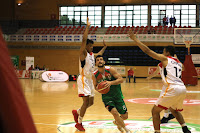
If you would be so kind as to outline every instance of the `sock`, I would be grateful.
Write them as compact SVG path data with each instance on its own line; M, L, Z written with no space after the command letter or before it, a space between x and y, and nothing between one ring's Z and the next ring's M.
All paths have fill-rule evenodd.
M160 130L155 130L155 133L160 133Z
M81 124L82 122L83 117L80 117L79 115L78 119L78 123Z
M126 132L131 131L125 127L124 128L124 129Z
M182 127L187 126L185 123L181 125Z
M167 118L169 117L169 113L164 113L164 117Z
M80 114L80 109L81 108L77 109L77 112L79 116Z

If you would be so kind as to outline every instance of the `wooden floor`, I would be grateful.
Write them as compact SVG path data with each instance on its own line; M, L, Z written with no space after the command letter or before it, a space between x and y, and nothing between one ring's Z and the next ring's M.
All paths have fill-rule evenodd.
M78 109L82 103L82 99L78 97L77 92L77 83L72 81L64 83L53 83L41 82L36 79L20 79L23 89L25 95L33 117L36 126L39 133L79 133L73 126L65 127L60 127L57 125L61 124L73 122L73 117L71 113L72 109ZM142 79L137 79L137 83L123 83L122 88L125 99L146 98L158 98L160 93L159 89L160 90L162 86L161 79L154 79L150 80ZM105 108L101 100L101 96L97 91L95 97L94 105L87 110L84 120L112 120L113 118L110 114ZM146 121L151 119L151 112L152 104L146 104L132 103L127 101L126 104L128 109L129 115L129 119L133 121L136 120L142 120ZM188 123L200 125L200 105L188 105L184 106L184 110L182 113L185 118L186 123ZM188 93L186 99L193 99L193 102L200 104L199 99L200 101L200 79L197 86L190 86L186 88L190 91L194 91L195 92ZM86 128L86 133L116 133L119 131L115 128L107 129L107 126L101 126L101 128ZM147 133L148 131L144 131L135 129L131 130L135 133L143 132Z

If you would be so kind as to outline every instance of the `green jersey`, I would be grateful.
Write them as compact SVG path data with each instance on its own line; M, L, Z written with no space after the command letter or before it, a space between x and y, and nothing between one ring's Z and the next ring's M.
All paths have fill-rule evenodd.
M113 98L118 99L122 99L124 98L121 90L121 84L117 84L119 85L111 85L110 87L110 91L106 94L102 94L102 100L108 99L112 97ZM97 70L94 72L96 80L97 80L97 83L99 83L106 80L107 81L111 81L116 80L111 74L109 70L110 70L110 67L106 66L105 65L105 70L104 74L102 74Z

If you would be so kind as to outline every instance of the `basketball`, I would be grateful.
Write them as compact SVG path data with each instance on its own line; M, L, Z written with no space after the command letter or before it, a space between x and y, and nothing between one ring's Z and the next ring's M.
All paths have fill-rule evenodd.
M97 87L97 91L102 94L106 94L110 91L110 87L105 88L106 84L106 81L103 81L99 83Z

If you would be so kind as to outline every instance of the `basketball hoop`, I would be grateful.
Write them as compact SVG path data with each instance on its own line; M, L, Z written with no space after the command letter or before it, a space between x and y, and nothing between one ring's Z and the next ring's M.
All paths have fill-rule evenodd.
M190 46L192 42L193 41L184 41L184 42L186 46L186 48L190 48Z
M186 47L188 50L188 55L190 55L190 45L191 45L193 41L191 40L184 40L184 42L186 46Z

